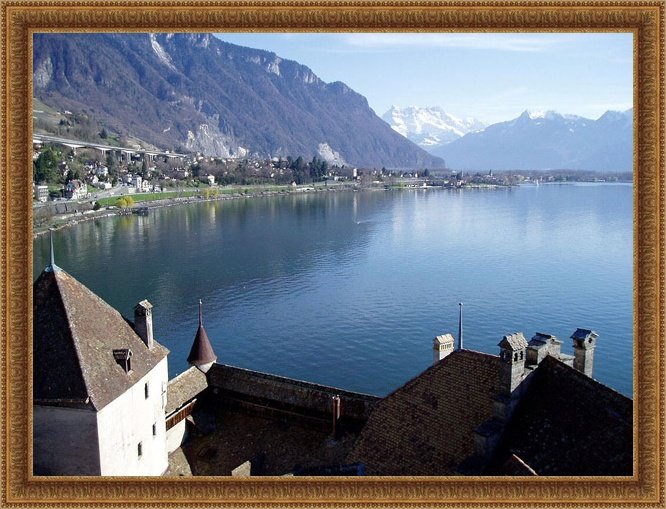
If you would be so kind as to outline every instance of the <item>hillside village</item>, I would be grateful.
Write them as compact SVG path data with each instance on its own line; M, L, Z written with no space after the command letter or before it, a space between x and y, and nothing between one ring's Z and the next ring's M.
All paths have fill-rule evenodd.
M200 153L183 154L97 145L109 137L108 133L99 133L99 139L93 142L69 141L45 142L36 134L33 149L33 176L34 226L38 228L48 223L53 225L54 216L65 220L73 215L90 214L100 210L131 210L140 204L154 206L161 200L186 197L205 199L245 195L249 193L355 189L454 188L502 187L526 183L544 183L582 181L631 181L631 173L623 174L573 171L493 172L467 172L452 170L361 168L346 165L338 166L316 157L307 162L302 156L281 158L223 158L206 156Z

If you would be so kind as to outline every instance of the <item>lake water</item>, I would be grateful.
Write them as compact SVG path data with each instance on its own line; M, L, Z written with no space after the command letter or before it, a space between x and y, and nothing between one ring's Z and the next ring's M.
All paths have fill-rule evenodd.
M317 193L201 203L151 210L150 215L107 218L84 223L55 233L56 263L129 318L135 304L146 297L153 305L155 337L170 350L170 377L187 369L186 359L197 328L199 298L204 302L204 324L220 362L383 396L431 365L433 336L448 332L457 336L458 302L463 302L465 348L496 354L503 334L523 331L528 341L536 331L554 334L564 342L563 351L572 353L570 336L577 327L594 329L599 335L594 377L623 393L632 396L632 277L633 255L632 186L619 184L569 184L518 187L494 190L419 190ZM47 266L49 253L48 235L34 241L34 278Z

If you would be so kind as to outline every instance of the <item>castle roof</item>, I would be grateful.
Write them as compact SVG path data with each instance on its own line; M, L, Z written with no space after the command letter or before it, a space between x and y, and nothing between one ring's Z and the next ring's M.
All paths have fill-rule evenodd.
M351 462L359 461L365 463L367 475L452 475L461 460L474 453L474 430L492 416L494 397L498 391L500 372L500 357L467 350L457 350L398 389L376 404L349 458Z
M168 354L168 350L156 342L150 350L133 329L131 323L121 316L119 312L62 269L50 266L38 277L33 286L33 395L36 404L65 406L90 409L98 411L130 388L157 365ZM114 351L126 350L131 352L131 370L127 374L114 357Z
M489 460L481 460L475 454L475 431L482 434L487 427L500 424L493 416L493 407L500 389L500 357L467 350L458 350L417 376L376 404L348 460L363 462L368 475L457 475L468 461L483 461L474 467L480 472L509 475L522 469L524 475L632 475L632 400L548 355L538 366L516 412L509 421L502 443Z
M496 454L497 461L509 455L516 455L539 475L632 475L632 430L633 426L632 400L548 355L539 365L527 392L506 429L504 444Z
M187 361L190 365L199 366L214 362L216 361L217 357L213 349L202 322L202 305L200 300L199 307L199 324Z

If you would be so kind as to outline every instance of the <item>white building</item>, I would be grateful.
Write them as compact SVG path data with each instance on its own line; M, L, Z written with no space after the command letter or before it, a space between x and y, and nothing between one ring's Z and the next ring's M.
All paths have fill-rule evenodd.
M135 320L133 325L99 297L56 265L52 256L50 264L33 285L33 471L35 475L107 475L142 476L161 475L168 467L165 421L166 394L168 378L167 365L168 350L154 340L152 328L152 306L145 299L135 307Z
M88 195L87 188L87 184L79 180L72 180L65 185L64 194L66 198L75 200L84 198Z
M41 202L46 202L48 199L49 193L48 186L44 185L35 185L34 188L34 198Z

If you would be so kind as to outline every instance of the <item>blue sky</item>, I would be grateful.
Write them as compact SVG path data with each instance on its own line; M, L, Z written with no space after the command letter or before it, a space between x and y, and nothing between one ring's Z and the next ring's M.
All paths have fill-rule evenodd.
M595 119L609 109L625 110L633 106L633 37L631 33L368 33L304 34L300 33L217 33L220 39L240 45L272 51L282 58L295 60L309 67L325 82L341 81L367 98L371 107L380 116L394 104L400 106L440 106L448 112L460 117L475 117L489 124L517 117L524 110L555 110L561 113L579 115Z

